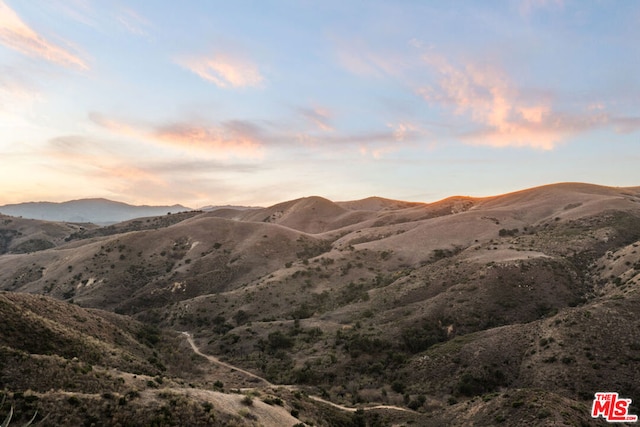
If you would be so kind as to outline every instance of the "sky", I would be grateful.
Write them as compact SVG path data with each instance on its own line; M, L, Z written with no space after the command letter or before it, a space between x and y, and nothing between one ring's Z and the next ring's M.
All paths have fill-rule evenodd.
M182 204L191 208L224 204L264 206L313 194L338 201L376 196L429 203L453 195L490 196L556 182L578 181L613 186L640 186L640 2L629 0L511 0L497 1L339 0L173 1L63 0L0 0L0 204L102 197L133 204Z

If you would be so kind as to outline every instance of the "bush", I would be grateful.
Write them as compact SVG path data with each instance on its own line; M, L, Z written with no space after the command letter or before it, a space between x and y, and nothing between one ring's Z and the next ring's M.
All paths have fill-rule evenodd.
M403 382L399 381L394 381L391 386L392 390L397 393L402 394L405 392L405 385Z
M507 380L505 375L500 369L492 369L485 367L484 375L476 376L466 371L461 377L457 385L457 391L459 394L471 397L494 391L499 387L507 385Z
M294 340L290 337L286 335L279 331L269 333L268 338L268 343L269 347L273 350L284 349L288 349L294 346Z
M73 406L79 406L81 403L77 396L70 396L67 400L68 403Z
M513 236L517 235L519 231L520 230L516 228L514 229L504 229L504 228L499 230L499 235L500 237Z
M434 322L424 321L421 327L417 326L406 329L401 332L401 337L404 349L409 352L415 354L423 351L435 344L446 340L447 336L445 331Z
M419 409L422 405L423 406L426 401L426 397L423 395L419 395L418 397L410 401L408 405L409 409L411 409L415 411Z

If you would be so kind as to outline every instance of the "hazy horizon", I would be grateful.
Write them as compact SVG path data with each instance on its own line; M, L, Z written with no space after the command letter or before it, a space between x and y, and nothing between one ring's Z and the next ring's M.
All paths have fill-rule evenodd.
M365 196L357 199L331 199L322 195L314 194L305 195L292 199L283 199L267 205L242 205L227 203L221 200L219 203L213 202L207 204L195 206L188 206L180 203L148 204L140 204L130 203L119 200L100 197L87 197L75 199L57 201L45 200L31 200L23 202L11 203L4 204L0 206L27 204L36 204L43 203L62 204L81 201L104 200L108 202L119 203L125 204L136 207L171 207L180 206L188 209L195 210L211 207L232 207L234 206L246 208L266 208L280 203L284 203L300 199L316 197L323 198L335 203L345 203L373 198L379 198L398 201L422 203L427 204L436 203L454 197L469 197L473 199L477 199L506 196L513 193L558 185L569 185L573 184L595 186L621 189L630 188L638 188L638 185L626 186L605 186L597 183L585 182L557 182L555 183L545 184L538 186L515 189L516 190L502 193L480 195L460 194L451 194L435 200L406 200L390 197L384 197L376 195Z
M0 205L37 201L61 202L86 198L103 198L135 205L182 205L194 208L220 204L264 206L312 195L338 200L356 200L372 196L429 203L454 195L485 197L558 182L583 182L622 187L638 185L640 113L640 3L555 0L535 0L452 3L448 2L373 1L362 4L336 1L194 2L186 3L135 1L124 3L0 0L0 181L3 185Z

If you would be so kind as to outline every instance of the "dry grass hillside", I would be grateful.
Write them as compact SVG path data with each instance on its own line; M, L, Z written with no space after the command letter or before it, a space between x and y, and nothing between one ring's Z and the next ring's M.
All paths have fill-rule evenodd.
M33 252L53 248L65 243L71 234L88 232L100 228L93 224L62 223L36 220L19 218L0 214L0 255L8 253L12 253L16 254Z
M19 293L1 292L0 297L0 317L4 320L0 335L0 414L4 421L10 410L14 410L13 423L21 426L35 415L35 425L111 425L134 426L144 425L235 426L292 426L301 422L291 414L293 401L303 399L285 393L282 397L291 399L292 404L266 391L242 391L226 387L243 383L231 373L212 369L206 361L189 350L182 337L119 315L98 310L89 310L47 297Z
M67 301L59 304L83 311L79 306L110 310L162 331L189 331L202 351L268 380L271 384L296 386L274 390L241 374L207 367L209 387L217 374L223 380L279 399L302 420L319 425L388 425L394 422L421 425L595 425L588 412L595 391L615 391L635 401L631 413L640 413L640 375L639 285L640 275L640 187L616 188L567 182L488 198L453 197L429 205L374 198L351 202L333 202L315 196L260 209L195 212L137 220L93 230L72 230L54 247L22 254L9 253L0 256L0 287L11 291L45 295ZM406 408L350 412L307 397L316 396L351 408L384 405ZM73 338L58 333L57 354L73 346ZM123 355L114 349L108 363L131 371L127 365L116 365ZM106 336L98 337L100 345L116 345ZM214 396L194 393L198 398L214 400Z

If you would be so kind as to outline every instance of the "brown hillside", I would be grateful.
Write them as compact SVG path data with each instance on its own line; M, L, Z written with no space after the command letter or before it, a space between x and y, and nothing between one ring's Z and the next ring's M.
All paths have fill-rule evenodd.
M357 212L346 209L331 201L320 197L308 197L278 204L268 208L257 210L247 211L241 218L248 221L259 221L278 224L290 228L312 234L317 234L360 222L373 216L368 212Z
M379 197L370 197L363 199L354 201L336 202L337 205L350 210L382 211L387 210L397 210L420 206L424 206L424 203L414 202L409 202L387 199Z
M0 214L0 255L7 253L30 253L55 247L65 243L66 239L72 234L96 229L98 226L91 224L84 224L62 223L20 218Z
M452 425L571 425L570 420L591 424L587 411L595 391L612 390L640 402L637 310L640 279L640 193L637 188L615 188L565 182L487 198L454 197L430 204L407 204L375 198L337 204L318 197L295 200L264 209L198 213L162 227L133 230L123 226L116 234L84 236L50 249L27 254L0 255L0 282L6 290L46 294L82 305L128 313L150 326L191 333L203 353L227 363L208 370L208 385L214 382L213 372L242 387L266 388L265 384L250 383L257 375L276 385L289 385L276 394L288 402L294 400L317 425L331 425L343 414L349 422L394 424L410 419L418 425L441 425L448 418ZM323 419L322 401L293 396L297 389L331 402L336 413ZM357 406L381 406L387 409L356 414L350 408ZM58 342L75 342L69 335L59 334Z

